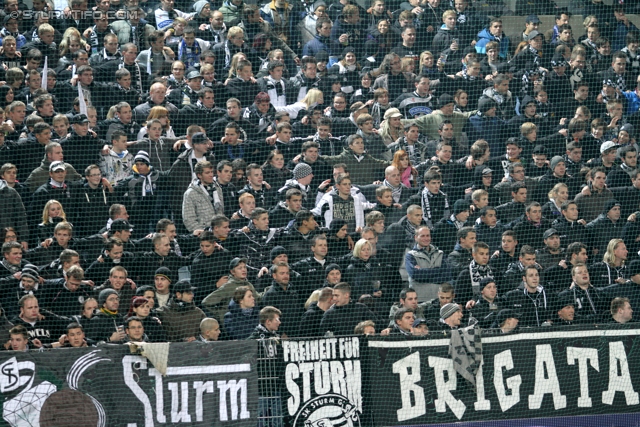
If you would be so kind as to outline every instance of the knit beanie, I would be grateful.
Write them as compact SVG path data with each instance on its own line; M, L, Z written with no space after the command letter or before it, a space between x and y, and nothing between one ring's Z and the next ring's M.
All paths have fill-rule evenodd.
M295 180L299 180L312 174L313 172L311 166L305 163L299 163L299 164L295 166L293 173L294 177Z

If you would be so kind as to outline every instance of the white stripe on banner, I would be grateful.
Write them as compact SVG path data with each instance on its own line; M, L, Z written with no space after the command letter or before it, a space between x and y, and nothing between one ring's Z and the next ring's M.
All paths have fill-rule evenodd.
M482 344L519 341L567 338L594 337L595 336L607 337L616 336L640 335L640 329L628 330L619 329L621 330L601 330L579 331L561 331L551 332L525 333L492 337L482 337ZM436 339L432 340L419 340L397 341L368 341L368 346L378 348L402 348L425 347L432 347L445 346L449 345L450 339Z
M211 374L246 372L251 372L251 364L235 364L233 365L198 366L172 367L168 367L167 370L166 375L188 375Z

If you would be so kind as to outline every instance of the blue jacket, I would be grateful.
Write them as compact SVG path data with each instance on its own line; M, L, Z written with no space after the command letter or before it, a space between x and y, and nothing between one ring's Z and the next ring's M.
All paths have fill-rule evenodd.
M480 139L486 140L489 144L491 152L500 152L504 151L504 142L502 136L505 122L497 117L487 117L476 114L470 117L467 126L467 136L470 141L476 141Z
M630 115L640 110L640 96L634 91L626 91L622 93L627 100L627 108L626 115Z
M306 43L303 48L303 56L316 56L318 52L323 51L327 52L328 55L333 56L340 54L340 46L338 42L329 38L320 36L321 35L316 34L313 39Z
M485 55L486 53L486 44L492 41L496 41L496 38L490 33L488 27L478 33L477 38L478 40L475 46L477 53ZM503 33L503 36L500 42L500 50L499 57L506 60L509 50L509 46L510 42L508 37Z
M239 305L232 300L229 304L229 311L224 316L224 326L228 334L230 339L237 340L243 340L249 337L259 323L259 310L255 307L250 311L241 309Z

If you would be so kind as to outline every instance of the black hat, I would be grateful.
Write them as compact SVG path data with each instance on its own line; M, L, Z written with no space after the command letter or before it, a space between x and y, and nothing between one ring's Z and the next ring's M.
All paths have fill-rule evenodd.
M486 277L486 278L481 279L479 286L480 291L481 291L490 283L495 283L496 282L494 278L490 277Z
M199 144L206 144L209 140L205 133L201 132L196 132L192 137L192 145Z
M172 287L172 292L191 292L198 288L191 286L190 280L184 279L179 281L174 285Z
M497 320L498 326L502 325L506 320L510 318L514 318L518 319L520 318L520 314L515 311L511 309L503 309L498 312L497 316Z
M279 256L284 254L288 256L288 252L287 249L282 246L275 246L270 252L270 259L272 260Z
M330 264L328 264L325 268L325 275L327 275L332 271L337 270L341 272L341 268L338 264L334 263Z
M451 103L455 103L454 99L450 94L444 93L446 94L442 94L438 99L438 105L439 107L443 107Z
M111 224L110 230L111 232L124 231L132 231L133 229L133 225L128 221L124 219L115 219Z
M627 265L627 273L629 277L636 276L634 275L640 274L640 259L636 259L632 261Z
M479 100L478 105L478 110L483 114L493 108L497 108L497 104L495 100L492 99L487 97L484 97Z
M555 302L556 312L559 311L568 306L574 306L575 304L575 299L573 298L571 294L566 294L564 295L559 295Z
M551 61L552 68L553 67L559 67L566 66L567 64L566 60L562 54L560 53L555 53Z
M242 263L247 264L248 262L249 261L245 258L241 258L237 257L233 259L232 259L229 266L229 270L232 270L238 266L238 264Z
M412 326L414 328L418 327L419 325L423 324L427 325L427 320L423 318L416 318L413 323Z
M342 54L342 58L345 58L348 53L352 53L355 55L356 55L356 51L355 51L354 47L350 46L343 49Z
M165 267L159 267L155 272L154 277L156 276L160 276L164 277L171 282L172 282L171 275L171 271L169 268Z
M457 215L462 212L468 211L470 210L470 206L468 202L462 199L458 199L454 204L453 209L454 215Z
M543 239L545 239L545 240L553 236L554 235L559 235L558 231L556 229L552 228L550 228L545 231L543 235Z
M505 145L515 145L520 148L522 147L522 144L520 139L516 137L511 137L506 140Z
M89 121L88 117L84 114L77 114L79 115L74 115L71 120L71 123L74 124L78 124L89 123Z
M544 145L539 144L534 147L532 154L543 154L548 156L548 151Z
M467 46L463 51L463 57L467 57L465 56L471 53L477 54L475 47L471 46Z
M616 206L619 206L620 208L621 204L617 201L618 200L612 199L608 201L607 202L604 207L603 212L605 215L612 209Z

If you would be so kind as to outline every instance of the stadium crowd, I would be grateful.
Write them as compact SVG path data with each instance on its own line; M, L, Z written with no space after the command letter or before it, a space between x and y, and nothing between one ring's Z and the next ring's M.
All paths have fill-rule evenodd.
M585 34L574 40L569 13L549 0L518 0L513 12L500 0L373 0L365 6L350 0L286 2L140 0L34 0L31 10L17 0L4 0L0 37L0 241L3 245L0 266L1 339L5 348L16 350L144 341L154 342L359 334L424 335L472 324L509 333L520 328L630 322L640 302L640 173L635 129L640 129L640 33L624 12L635 12L636 3L587 0L583 6ZM501 16L526 15L526 24L518 36L506 36ZM538 14L553 15L556 25L543 34Z

